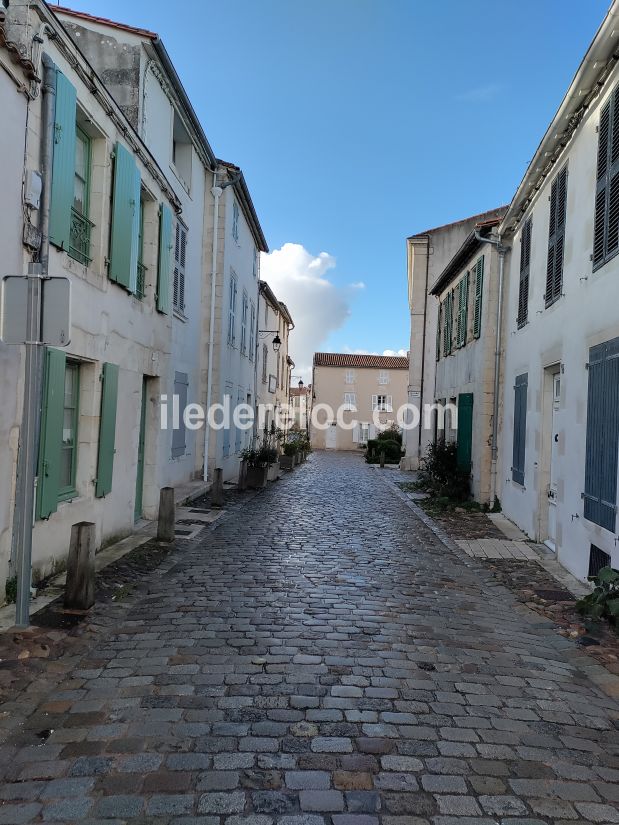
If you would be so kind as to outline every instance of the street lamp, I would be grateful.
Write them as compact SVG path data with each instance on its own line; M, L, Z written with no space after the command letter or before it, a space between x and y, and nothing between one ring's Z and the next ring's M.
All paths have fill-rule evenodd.
M259 339L269 334L275 333L275 336L272 341L272 346L275 353L279 352L282 342L280 338L277 330L258 330Z

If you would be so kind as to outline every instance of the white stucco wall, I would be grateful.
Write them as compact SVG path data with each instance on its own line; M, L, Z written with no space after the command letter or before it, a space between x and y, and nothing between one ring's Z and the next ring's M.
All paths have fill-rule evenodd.
M562 564L580 578L587 576L590 545L594 544L609 554L614 567L619 567L619 553L614 534L584 519L582 495L584 487L588 374L586 368L590 347L619 336L619 257L615 258L593 274L592 269L593 226L599 111L619 78L619 72L615 69L602 94L590 108L569 144L563 152L524 216L533 218L528 324L518 331L516 323L518 298L521 224L512 242L512 251L509 257L506 303L503 457L502 503L505 513L532 538L542 541L547 538L550 426L548 416L551 401L548 378L553 369L560 369L562 387L557 423L557 555ZM550 188L555 176L567 161L568 165L567 212L562 296L547 310L544 305L548 237ZM526 434L525 483L523 487L511 481L513 434L514 378L528 372L528 404Z

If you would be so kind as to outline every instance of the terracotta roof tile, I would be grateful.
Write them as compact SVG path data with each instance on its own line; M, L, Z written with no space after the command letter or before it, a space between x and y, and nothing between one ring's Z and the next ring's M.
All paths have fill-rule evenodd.
M399 369L408 370L409 366L409 360L408 356L390 356L366 354L330 353L314 353L314 366L363 368Z

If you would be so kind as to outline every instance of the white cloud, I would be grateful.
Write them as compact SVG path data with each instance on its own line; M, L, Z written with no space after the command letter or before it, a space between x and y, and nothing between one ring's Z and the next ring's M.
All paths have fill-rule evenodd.
M407 353L407 349L401 349L397 350L389 349L385 349L381 353L375 350L371 351L366 349L352 348L348 346L344 346L343 351L348 354L371 355L398 356L406 357Z
M336 259L324 251L315 257L300 244L286 243L281 248L261 257L261 278L267 282L278 298L288 306L295 324L290 343L290 354L296 364L295 375L301 375L306 383L311 381L313 353L320 350L330 334L344 324L350 314L350 305L356 290L362 288L359 283L339 287L325 275L336 267Z

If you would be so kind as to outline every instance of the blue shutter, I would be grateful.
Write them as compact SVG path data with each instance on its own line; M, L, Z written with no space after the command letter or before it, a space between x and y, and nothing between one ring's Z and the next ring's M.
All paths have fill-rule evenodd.
M158 311L166 314L170 314L170 277L172 269L171 259L172 241L172 210L165 204L161 204L160 211L159 236L158 268L157 285L156 305Z
M238 453L240 452L242 444L242 436L244 431L239 427L235 427L235 452ZM237 405L244 404L244 393L239 389L237 396Z
M137 284L140 192L140 174L132 154L121 144L117 142L115 152L112 221L111 233L109 275L110 279L125 287L129 291L135 293Z
M76 108L77 100L76 89L61 72L56 71L56 95L50 214L50 242L68 251L70 239L71 213L74 195L76 143Z
M37 518L47 518L57 509L62 438L63 432L64 398L66 357L64 351L48 348L45 357L45 377L40 435L37 493Z
M178 395L179 417L179 427L172 430L172 457L174 458L185 454L186 450L186 430L184 420L184 412L187 405L188 383L188 375L180 372L176 372L174 382L174 394Z
M512 480L520 485L524 485L525 473L526 435L527 403L528 374L523 374L516 377L514 389L514 410Z
M95 487L95 497L103 497L111 491L112 487L114 458L115 452L115 440L119 366L111 363L104 363L101 376L102 387L97 470L97 475Z
M617 468L619 444L619 337L590 349L589 364L585 470L584 517L610 531L615 533L617 494Z

